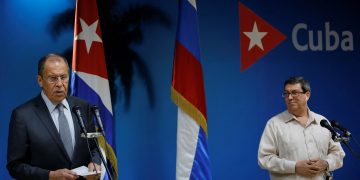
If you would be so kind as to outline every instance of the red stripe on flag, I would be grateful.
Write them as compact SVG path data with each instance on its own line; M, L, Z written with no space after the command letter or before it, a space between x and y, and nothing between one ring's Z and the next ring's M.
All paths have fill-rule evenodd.
M182 44L177 41L175 46L175 50L173 70L172 84L173 88L198 109L203 115L207 122L206 104L204 86L203 76L201 63L185 48Z

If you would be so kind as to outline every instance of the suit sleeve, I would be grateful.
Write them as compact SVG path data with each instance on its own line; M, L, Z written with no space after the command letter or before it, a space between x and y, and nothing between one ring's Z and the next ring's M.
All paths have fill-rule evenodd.
M44 169L37 167L32 166L29 164L30 160L29 153L28 148L29 150L29 140L27 132L27 128L25 120L24 115L20 115L21 113L16 110L14 110L11 116L9 127L8 143L7 156L7 168L11 176L17 179L38 179L40 180L49 178L49 170Z

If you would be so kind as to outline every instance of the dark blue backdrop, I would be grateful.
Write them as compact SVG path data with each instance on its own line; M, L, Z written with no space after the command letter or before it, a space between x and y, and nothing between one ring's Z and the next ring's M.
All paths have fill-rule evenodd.
M309 104L311 110L322 114L328 118L338 120L360 140L360 124L358 118L360 93L359 22L360 15L358 2L354 0L343 1L331 0L295 0L291 1L283 0L268 1L264 0L240 1L288 37L287 39L244 72L240 72L240 62L238 0L219 0L207 1L199 0L198 11L201 49L207 102L209 138L209 151L212 165L213 179L268 179L268 173L257 166L257 151L259 139L266 122L270 117L284 110L285 106L282 98L283 82L288 76L301 75L308 79L312 86L312 94ZM165 11L173 22L172 29L166 29L155 26L145 26L145 43L134 47L146 61L154 82L156 97L155 108L150 108L144 85L136 70L132 94L132 100L129 112L124 112L121 92L115 108L117 149L120 179L175 179L176 143L176 126L177 108L170 100L171 75L177 15L177 1L159 0L120 1L120 9L127 8L129 4L151 4ZM73 35L72 29L61 35L57 41L53 40L48 31L48 23L53 15L73 6L73 2L61 0L0 0L0 38L1 78L2 86L0 92L1 105L0 112L2 118L0 134L0 142L4 145L0 150L0 171L1 179L10 179L6 167L6 156L8 125L12 108L40 92L36 80L36 64L39 57L50 52L61 52L72 43ZM329 23L330 31L336 31L340 38L340 43L343 38L342 31L350 31L353 36L353 51L344 51L340 47L332 51L325 51L325 23ZM322 31L323 51L300 51L294 46L292 36L294 27L300 23L307 24L307 30L301 30L296 36L301 44L309 43L309 31L313 31L315 41L318 37L316 31ZM360 179L360 161L355 159L346 148L347 155L344 161L344 167L335 173L335 179Z

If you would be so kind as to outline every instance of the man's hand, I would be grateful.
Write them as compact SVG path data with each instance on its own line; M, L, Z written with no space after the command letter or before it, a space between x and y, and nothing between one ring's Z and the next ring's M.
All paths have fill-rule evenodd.
M101 165L99 165L95 163L92 162L88 164L88 166L89 172L96 171L101 171Z
M313 177L319 174L320 173L325 172L328 167L328 163L324 160L320 159L314 159L312 160L308 160L298 161L295 166L295 172L300 175L308 177Z
M72 171L68 169L61 169L54 171L50 171L49 176L49 180L74 180L78 178L78 177L75 172Z
M295 169L296 174L297 174L308 177L312 177L316 176L319 172L319 169L318 169L313 166L312 167L312 162L308 160L304 160L296 162Z
M93 162L89 163L88 168L90 173L91 172L96 171L100 172L101 170L101 165L99 165L95 163L91 163ZM91 175L84 177L88 180L96 180L100 178L100 174L93 174L95 175Z
M315 160L310 160L311 166L313 166L313 168L317 168L321 171L319 172L325 172L327 170L328 166L328 165L327 161L320 159L313 159Z

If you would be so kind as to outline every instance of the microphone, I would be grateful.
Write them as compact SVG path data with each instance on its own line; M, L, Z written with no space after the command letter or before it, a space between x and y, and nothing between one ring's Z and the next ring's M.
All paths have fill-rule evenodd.
M106 144L106 142L105 131L103 125L99 111L99 107L95 105L94 104L91 108L91 109L94 114L96 118L96 120L102 135L103 135ZM109 166L106 162L99 147L99 145L96 138L94 138L95 141L103 163L106 170L109 174L109 176L110 180L113 180L113 175L114 173L112 168L110 172ZM108 149L106 145L103 153L108 154ZM111 164L110 167L112 167Z
M87 134L87 130L86 130L82 116L82 114L79 106L77 105L75 105L72 109L72 110L76 115L77 118L82 131L85 135Z
M100 130L105 138L105 132L102 121L100 115L98 106L94 105L91 107L92 112L95 114L96 120L99 126Z
M328 121L324 119L320 121L320 125L325 128L329 130L330 131L332 135L332 139L336 142L338 142L342 140L342 138L341 138L339 133L336 132L333 128L328 122Z
M332 119L331 124L332 126L338 129L343 132L345 137L350 137L351 135L351 133L345 128L340 125L337 121L333 120Z

